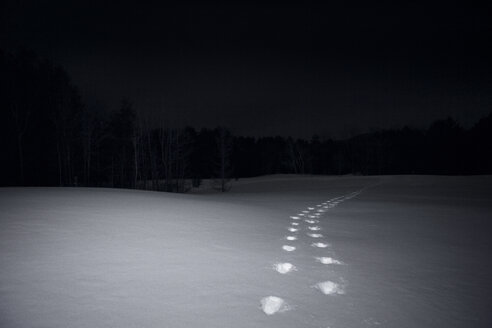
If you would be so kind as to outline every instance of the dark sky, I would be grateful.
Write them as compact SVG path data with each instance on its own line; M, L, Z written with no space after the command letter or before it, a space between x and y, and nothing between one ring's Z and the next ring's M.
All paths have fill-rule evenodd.
M372 1L342 5L287 2L281 6L264 2L214 2L76 1L8 1L1 6L0 47L12 49L22 44L64 65L90 105L109 109L116 108L124 97L131 99L139 112L156 120L164 119L171 124L189 124L197 127L227 125L237 134L310 136L315 133L325 136L340 137L378 127L400 127L407 124L424 128L433 120L451 115L466 127L492 110L492 54L488 47L492 41L491 7L449 2L435 3L428 2L424 5L376 4Z

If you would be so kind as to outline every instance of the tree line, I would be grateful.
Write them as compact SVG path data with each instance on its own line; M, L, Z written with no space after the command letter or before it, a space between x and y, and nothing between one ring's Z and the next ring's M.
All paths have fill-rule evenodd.
M279 136L255 138L233 135L225 126L213 129L177 128L138 115L130 100L123 100L118 108L108 113L87 106L65 70L52 62L40 59L32 52L21 50L14 53L0 51L0 87L2 167L0 181L1 186L29 185L36 186L87 186L133 188L179 192L185 192L194 187L199 187L203 179L211 179L218 190L228 191L230 179L280 173L337 175L348 174L492 174L492 163L489 142L492 138L492 113L482 119L469 129L465 129L451 118L436 121L427 129L404 128L377 130L342 140L335 140L314 135L310 140Z

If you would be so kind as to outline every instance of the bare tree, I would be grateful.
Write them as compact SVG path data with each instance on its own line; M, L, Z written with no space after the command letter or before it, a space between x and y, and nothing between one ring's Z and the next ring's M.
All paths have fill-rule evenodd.
M140 166L139 163L139 156L141 145L141 124L140 120L138 116L135 117L136 122L133 126L132 133L132 143L134 156L133 160L134 164L134 179L133 183L135 189L138 185L139 171Z
M58 87L53 93L53 107L52 120L54 124L56 132L56 144L58 160L59 184L61 186L66 184L71 185L73 176L72 159L71 153L72 151L71 146L72 138L74 131L74 122L76 121L73 101L71 93L71 87L67 78L62 71L56 75Z
M290 136L287 140L287 150L290 161L291 170L296 174L304 174L305 172L304 156L300 147L299 142L294 141Z
M186 176L189 164L190 146L189 138L185 130L161 126L159 130L159 140L161 156L161 161L164 169L165 189L166 191L175 192L185 192L189 189L186 186Z
M84 164L83 169L85 184L88 187L91 183L91 174L92 170L93 154L95 151L95 149L102 140L104 136L100 127L101 118L97 114L97 109L92 109L94 108L90 107L84 110L82 114L82 125L81 127L82 131L81 135L82 139L82 155Z
M30 110L28 106L21 106L17 104L12 103L11 108L12 115L16 137L18 153L19 167L19 182L21 186L24 182L24 157L23 142L23 138L27 129L30 115ZM20 107L23 107L21 111Z
M158 175L157 152L154 146L152 129L151 128L148 119L145 119L145 129L147 132L145 138L146 139L147 153L150 168L151 188L153 190L158 190L158 180L159 176Z
M223 127L219 127L217 130L216 142L217 146L217 167L216 178L214 181L214 188L223 192L230 190L230 177L232 173L231 161L232 147L232 138L231 134L227 129Z

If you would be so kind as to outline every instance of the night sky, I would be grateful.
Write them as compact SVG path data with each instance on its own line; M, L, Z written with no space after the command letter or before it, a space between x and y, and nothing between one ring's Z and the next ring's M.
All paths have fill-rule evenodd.
M331 137L344 137L376 128L388 128L404 126L427 127L433 120L451 116L467 127L492 110L492 52L487 49L492 39L491 8L448 2L421 5L379 4L367 0L365 4L327 5L288 2L281 6L263 2L197 2L89 1L8 1L0 5L0 48L9 49L25 46L63 65L72 77L88 105L101 110L116 109L124 97L132 100L137 111L155 121L164 119L172 125L191 125L198 128L226 125L237 135L290 135L307 138L315 133Z

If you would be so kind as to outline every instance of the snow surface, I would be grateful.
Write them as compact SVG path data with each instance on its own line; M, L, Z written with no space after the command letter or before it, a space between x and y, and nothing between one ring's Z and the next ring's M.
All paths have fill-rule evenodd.
M492 302L492 214L492 176L464 177L405 176L383 177L349 177L271 176L235 181L230 192L223 194L205 190L186 195L127 190L70 188L0 188L0 327L324 327L492 327L490 308ZM324 232L322 237L314 239L306 234L316 231L313 224ZM294 231L286 235L294 220L300 223ZM295 247L290 253L281 249L283 245ZM312 247L314 241L326 247Z

